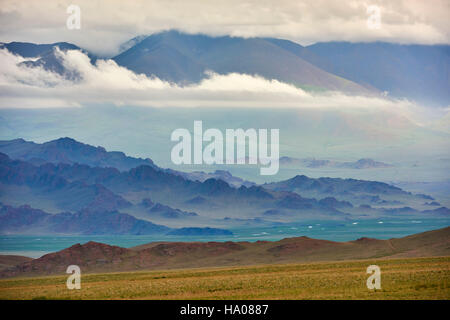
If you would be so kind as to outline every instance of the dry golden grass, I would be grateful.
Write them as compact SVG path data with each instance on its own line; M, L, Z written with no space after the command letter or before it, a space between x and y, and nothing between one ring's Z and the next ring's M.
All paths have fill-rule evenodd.
M65 283L68 276L60 276L8 279L0 280L0 299L446 299L450 299L450 257L439 257L437 258L420 258L353 261L346 262L270 265L257 266L174 270L167 271L131 272L103 274L90 274L82 275L81 290L68 290ZM367 289L366 284L366 267L376 263L381 269L381 290L373 291Z

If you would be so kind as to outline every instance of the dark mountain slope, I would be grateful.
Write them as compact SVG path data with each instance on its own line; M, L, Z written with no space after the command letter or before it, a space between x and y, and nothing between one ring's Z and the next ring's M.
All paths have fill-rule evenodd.
M158 216L160 217L172 219L185 218L194 217L198 216L196 213L183 211L179 209L172 208L168 206L157 203L150 208L146 210L147 216L150 217Z
M224 181L211 178L203 182L187 180L180 176L149 166L143 165L125 172L121 172L113 168L90 167L86 165L54 164L49 163L39 166L35 166L23 161L9 159L5 154L0 154L0 182L6 186L2 193L7 194L7 199L13 203L28 204L27 197L38 195L55 204L61 210L77 211L86 208L110 211L130 207L130 202L126 198L140 201L149 197L162 204L173 206L189 212L193 206L200 211L216 217L225 212L227 217L231 213L239 214L244 209L250 210L254 216L268 209L280 207L293 211L308 211L320 210L320 214L342 215L332 206L339 205L338 201L320 202L314 199L303 198L293 193L269 191L259 186L233 188ZM199 196L209 199L206 204L189 204L188 201ZM10 186L25 186L29 188L20 194L14 194ZM210 204L214 205L215 209L212 214Z
M327 218L338 219L350 218L351 214L370 216L408 214L422 214L419 210L413 209L403 210L407 202L412 201L421 205L430 198L423 195L414 195L396 187L380 182L349 179L325 178L312 179L305 176L297 176L289 180L258 186L236 188L219 179L208 179L203 182L193 181L154 166L142 165L127 171L121 171L110 167L104 168L78 164L57 164L47 163L38 167L20 160L12 160L0 153L0 181L3 185L1 197L8 204L32 204L39 209L67 211L78 211L85 208L108 211L122 210L140 217L182 218L195 217L193 211L208 218L239 217L255 218L270 212L271 219L280 220L286 219L290 221L308 217L315 219ZM159 203L160 210L144 208L139 204L147 197ZM444 207L442 212L437 210L422 212L428 216L448 215ZM51 209L45 206L35 205L44 199L54 205ZM353 204L371 204L379 208L357 208ZM17 193L15 187L25 186L30 189L22 189ZM396 207L385 210L384 205ZM26 199L40 199L32 202ZM204 199L198 201L192 199Z
M131 215L120 213L116 211L84 210L74 213L69 212L54 214L50 214L43 211L26 206L15 207L4 205L0 207L0 232L4 234L81 234L85 235L114 234L118 235L125 234L137 235L160 234L164 234L170 231L170 228L152 223L151 222L137 219Z
M51 165L46 165L37 167L26 162L18 160L12 160L5 155L0 153L0 182L2 186L0 194L8 199L16 199L23 203L27 203L27 196L22 193L16 195L10 188L13 186L26 187L26 194L29 196L37 195L46 199L50 199L60 207L66 210L79 210L87 207L96 210L114 210L132 205L119 195L115 194L99 183L91 184L78 180L70 181L50 170Z
M80 79L80 75L76 72L70 71L65 68L60 58L56 52L57 48L64 52L68 50L76 50L84 52L90 59L91 63L95 63L97 58L96 56L85 50L73 44L65 42L61 42L50 44L39 44L19 42L8 43L0 44L0 49L4 48L16 55L19 55L25 58L38 58L36 59L32 59L21 62L21 64L30 67L41 67L45 69L59 74L70 80L76 80Z
M62 50L82 50L78 46L65 42L61 42L50 44L38 44L23 42L12 42L0 44L0 49L6 48L10 52L14 54L19 55L25 58L33 58L45 55L52 51L56 46Z
M382 91L387 91L392 97L405 97L425 103L431 103L446 106L450 103L450 46L446 45L429 46L425 45L402 45L379 42L371 43L326 42L328 43L317 43L306 48L315 55L299 53L302 58L329 72L361 84L371 85Z
M137 73L143 73L149 76L155 76L161 79L182 84L197 82L206 77L205 72L209 70L221 74L226 74L234 72L261 76L270 79L274 79L309 88L327 89L358 93L371 93L367 89L353 82L326 72L304 60L286 49L262 38L214 37L203 35L192 35L181 33L177 31L168 31L155 34L148 37L114 58L117 63Z

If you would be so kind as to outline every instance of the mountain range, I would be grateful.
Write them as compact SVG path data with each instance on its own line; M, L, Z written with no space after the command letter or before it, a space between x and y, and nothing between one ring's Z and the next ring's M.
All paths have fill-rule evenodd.
M213 172L214 178L198 179L198 172L189 179L189 174L157 167L150 159L133 158L119 152L109 152L101 147L93 147L69 138L62 138L41 144L20 140L0 141L0 161L0 200L3 204L0 216L2 233L32 233L119 234L150 234L154 233L219 234L227 231L207 229L212 227L222 229L245 225L250 221L268 225L312 219L343 220L385 217L418 216L434 218L450 216L450 209L443 207L429 195L411 193L386 183L353 179L325 178L310 178L300 174L287 180L259 185L250 182L236 186L224 180L241 181L237 178L220 171ZM114 164L120 165L123 170L115 169Z
M7 233L51 234L82 234L87 235L110 234L114 234L118 235L123 234L142 235L155 234L164 234L169 232L170 228L154 224L148 221L140 220L130 215L112 211L99 210L99 211L85 209L75 213L66 213L50 214L38 209L34 209L28 206L23 206L15 208L10 206L2 206L0 209L0 232Z
M329 73L311 64L292 52L266 39L259 38L219 37L211 37L203 35L189 35L174 31L168 31L149 36L124 52L113 58L119 65L124 66L137 73L143 73L149 76L153 75L165 80L178 83L184 83L197 82L205 78L205 72L209 70L221 74L226 74L235 72L261 76L270 79L275 79L301 86L323 88L352 92L371 92L365 88L353 82Z
M73 139L66 137L40 144L21 139L17 139L8 141L0 141L0 152L6 153L12 158L26 161L32 164L39 165L46 163L62 163L71 164L78 163L96 167L113 167L119 170L128 170L141 165L155 166L151 159L144 159L128 157L122 152L113 151L108 153L103 147L95 147L78 142Z
M139 36L121 45L122 52L112 58L118 64L135 72L144 74L182 85L196 83L208 77L207 71L211 71L219 74L240 73L263 76L268 79L276 79L312 91L336 90L348 93L379 96L386 95L397 98L405 98L432 105L447 106L450 102L450 47L446 45L404 45L379 42L369 43L327 42L304 46L288 40L269 38L213 37L199 34L193 35L172 30L145 36ZM37 58L22 63L32 66L40 66L71 78L78 76L66 72L53 51L56 46L64 50L82 50L89 55L91 62L95 63L97 56L72 44L63 42L51 44L40 44L12 42L0 44L0 48L6 48L11 52L27 58Z
M66 212L54 214L50 214L41 210L32 208L27 205L15 207L0 204L0 233L5 234L22 234L87 235L159 235L196 236L200 235L205 236L232 235L233 233L224 229L205 227L207 228L191 227L174 229L159 225L146 220L138 219L131 215L122 213L115 211L84 209L74 213Z
M302 159L284 156L279 158L280 165L284 166L295 167L322 168L321 167L343 168L352 169L363 169L380 168L384 168L393 167L390 164L374 160L369 158L365 158L352 162L348 162L329 160L324 159L306 158Z

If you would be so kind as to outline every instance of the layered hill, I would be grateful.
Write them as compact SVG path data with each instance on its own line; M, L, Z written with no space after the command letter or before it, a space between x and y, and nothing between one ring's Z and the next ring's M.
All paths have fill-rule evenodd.
M128 249L94 242L89 242L83 245L77 244L63 250L45 255L40 258L24 262L16 266L5 269L0 272L1 277L46 275L51 274L64 274L68 265L74 264L79 265L83 273L141 270L205 267L234 266L262 264L273 264L295 262L331 261L382 258L415 257L449 256L450 252L450 227L422 233L396 239L382 240L363 238L353 241L341 242L313 239L306 237L289 238L273 242L265 241L251 242L157 242Z
M108 151L104 148L100 146L96 147L88 144L83 143L71 138L65 137L42 143L38 143L22 139L4 140L0 140L0 152L6 154L11 158L17 160L22 160L38 166L47 163L79 164L86 165L93 167L108 167L115 168L121 171L126 171L137 167L143 165L159 168L150 158L139 158L128 156L119 151ZM203 182L208 179L213 178L219 179L238 187L242 185L248 186L255 185L253 183L231 175L228 171L220 170L210 173L200 171L190 172L183 172L170 169L160 169L169 173L180 176L186 179Z
M53 164L49 163L40 166L36 166L20 160L12 160L4 154L0 154L0 183L2 187L1 199L7 203L29 204L29 200L37 204L46 203L59 210L79 210L93 207L97 210L131 210L133 205L140 205L143 200L149 198L162 204L184 209L188 212L195 211L211 217L232 216L241 217L251 211L256 216L267 209L276 207L301 211L311 214L320 212L325 215L346 216L335 208L334 204L339 205L339 201L331 202L325 202L303 197L297 194L286 192L280 193L266 190L260 186L256 186L235 188L223 181L211 178L203 182L188 180L180 176L159 169L152 166L142 165L127 171L121 172L114 168L91 167L86 165ZM200 197L206 200L202 202L192 201ZM186 214L184 216L189 217L194 215Z
M162 237L166 235L183 236L212 236L233 235L232 232L224 229L205 227L186 227L175 229L170 228L163 225L156 224L144 219L139 219L131 215L117 211L97 210L88 208L75 212L65 212L53 214L48 213L42 210L33 208L27 205L16 207L0 204L0 234L57 235L158 235ZM166 207L166 209L181 215L182 211ZM161 206L159 203L154 206Z
M45 199L51 199L53 206L66 210L79 210L88 207L95 210L114 210L127 207L132 204L126 200L100 184L89 184L79 179L71 181L51 171L52 164L40 166L35 166L27 162L18 160L12 160L4 154L0 154L0 179L2 199L13 202L22 198L22 202L34 198L37 202L41 202Z
M116 211L110 211L86 209L74 213L66 212L55 214L50 214L41 210L32 208L29 206L14 207L3 204L0 208L0 233L5 234L67 234L98 235L104 234L127 235L143 235L164 234L172 230L167 227L151 223L150 221L140 220L130 215L121 213Z
M194 227L225 227L226 223L238 224L239 219L262 219L268 223L296 221L307 219L351 219L356 217L407 216L420 215L430 217L449 216L450 210L441 206L431 196L410 193L386 183L352 179L295 177L291 179L262 185L256 185L220 171L209 174L198 172L188 174L158 167L149 159L131 158L120 152L109 152L101 147L93 147L68 138L64 138L40 144L20 140L4 141L0 143L0 151L8 152L12 159L5 154L0 154L0 200L7 205L18 206L26 205L52 213L69 212L74 213L82 210L125 213L141 219L173 227L189 226ZM127 170L119 170L111 165L117 165L124 169L134 167ZM210 174L216 178L207 178Z
M420 194L412 194L392 185L381 182L353 179L331 178L327 177L315 178L310 178L304 175L298 175L290 179L282 181L265 184L262 186L267 190L291 192L310 197L334 197L342 201L348 201L355 205L376 206L391 206L400 207L403 205L423 205L427 202L434 200L431 196Z

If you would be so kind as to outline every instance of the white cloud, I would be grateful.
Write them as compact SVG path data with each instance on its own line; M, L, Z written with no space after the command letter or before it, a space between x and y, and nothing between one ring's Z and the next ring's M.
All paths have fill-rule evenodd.
M0 85L6 86L12 83L36 86L50 86L66 82L62 77L57 74L47 71L40 67L30 68L19 64L27 60L24 58L10 54L7 50L0 50L0 64L1 68L0 75ZM36 59L31 59L28 61L32 61Z
M244 0L221 1L217 0L176 0L172 1L142 0L127 1L115 0L79 0L75 3L81 7L81 30L67 30L66 25L67 14L65 9L74 1L64 0L50 0L30 1L0 0L0 37L2 41L13 41L48 42L65 41L72 42L98 53L111 54L118 48L119 44L136 35L150 33L174 28L191 33L204 33L212 35L263 36L285 38L305 44L313 42L334 40L361 41L372 41L377 40L406 43L450 43L450 2L446 0L425 1L421 0L365 0L361 1L347 0L274 0L270 1ZM366 10L369 5L378 5L381 11L381 28L376 30L367 28L368 15Z
M80 75L80 79L71 81L63 78L57 74L38 67L30 67L21 63L25 58L11 54L5 49L0 51L0 108L37 108L87 106L100 104L160 107L172 106L181 107L219 107L240 108L244 107L271 108L332 108L340 110L379 110L383 112L396 113L416 122L423 121L421 108L406 100L393 100L381 97L351 96L338 92L332 92L312 94L289 84L256 76L233 73L225 75L210 73L209 77L197 84L182 87L162 80L135 73L118 65L112 60L97 60L96 65L91 64L88 57L80 51L72 50L64 52L58 50L56 53L62 64L72 73Z

